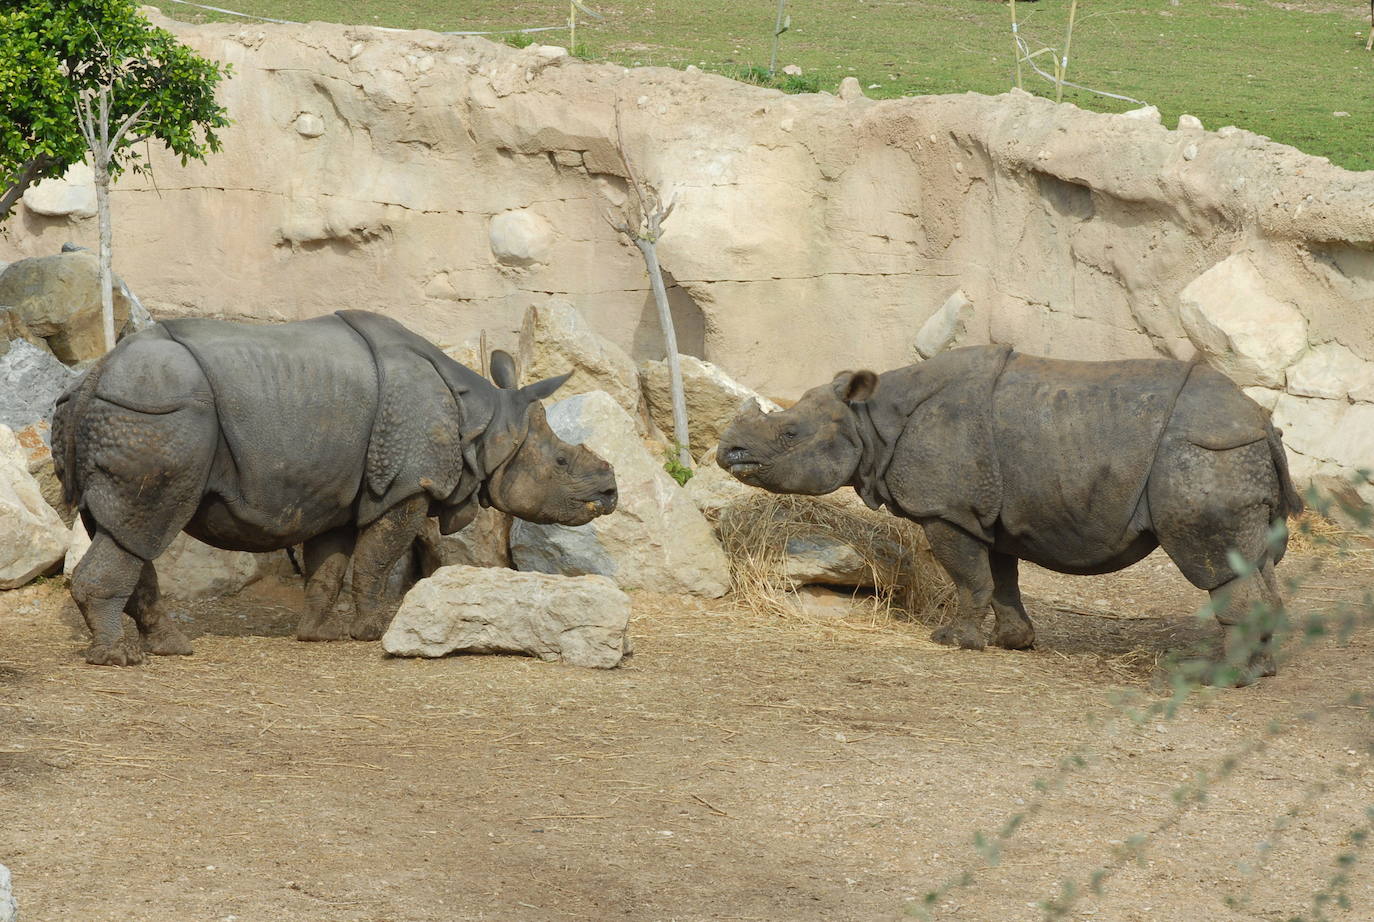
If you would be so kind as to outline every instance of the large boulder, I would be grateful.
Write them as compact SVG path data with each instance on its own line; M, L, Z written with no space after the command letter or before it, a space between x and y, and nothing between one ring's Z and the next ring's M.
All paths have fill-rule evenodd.
M1307 322L1295 306L1270 294L1265 280L1247 253L1237 253L1218 263L1188 284L1179 294L1181 323L1193 345L1209 359L1210 363L1242 386L1284 387L1287 369L1308 346Z
M457 566L442 568L410 590L382 640L383 650L394 656L440 657L452 653L517 653L579 666L612 668L629 652L628 623L631 607L629 597L608 578L598 576L566 577L499 569Z
M28 470L28 454L8 427L0 424L0 589L16 588L53 569L62 560L68 545L67 529L59 516L43 498L38 484Z
M97 215L97 199L93 171L90 165L83 161L70 167L62 177L43 180L29 187L22 196L23 204L27 210L40 215L56 217L89 218Z
M0 357L9 351L13 341L23 340L47 352L51 351L43 338L33 333L28 327L22 315L17 308L0 306ZM0 264L0 272L3 272L3 264Z
M640 381L634 362L622 348L594 332L573 305L562 299L552 299L542 304L531 305L525 313L520 334L517 358L523 384L572 371L572 377L558 391L564 397L595 391L605 392L637 422L637 431L647 432L641 405Z
M160 591L166 597L186 600L222 597L235 594L266 576L286 574L289 565L284 552L252 553L219 549L199 541L182 532L173 541L169 548L155 561Z
M50 353L24 340L18 340L11 343L8 351L0 357L0 424L15 429L21 429L41 420L50 420L56 400L72 381L74 373Z
M17 308L30 332L45 339L55 355L64 363L75 364L97 358L105 352L98 258L87 250L75 250L50 256L25 259L9 265L0 276L0 305ZM130 322L131 303L117 282L114 294L114 324L118 336Z
M1374 403L1374 363L1363 360L1343 345L1332 342L1313 347L1288 372L1288 393L1299 396Z
M718 445L721 432L727 427L746 400L757 399L765 413L778 409L776 404L736 381L715 365L690 355L680 355L680 359L691 452L696 457ZM661 432L670 436L674 432L669 369L667 360L644 362L640 367L640 377L645 397L653 420Z
M663 469L662 461L644 445L629 414L607 394L593 391L560 401L548 409L548 423L566 441L585 445L614 466L620 500L617 512L581 526L542 525L516 520L511 528L511 557L517 569L569 575L600 574L613 578L622 588L718 597L727 592L729 581L727 561L710 525L688 495Z

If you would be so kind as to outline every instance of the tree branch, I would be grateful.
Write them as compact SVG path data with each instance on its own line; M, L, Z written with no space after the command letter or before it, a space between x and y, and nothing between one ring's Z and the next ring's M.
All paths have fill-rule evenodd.
M119 149L122 138L128 132L147 109L149 104L145 102L119 126L109 144L110 151L112 152ZM139 142L135 140L130 142L132 145Z
M46 155L39 155L26 163L13 183L0 197L0 223L5 219L13 207L30 185L37 181L45 172L55 166L59 161Z

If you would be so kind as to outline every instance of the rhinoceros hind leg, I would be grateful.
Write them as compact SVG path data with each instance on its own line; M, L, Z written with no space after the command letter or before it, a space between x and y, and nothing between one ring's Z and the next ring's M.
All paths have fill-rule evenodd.
M1282 600L1277 591L1272 562L1265 559L1259 573L1236 578L1210 591L1218 622L1222 626L1224 639L1223 657L1210 672L1208 678L1214 684L1241 686L1250 684L1258 678L1275 675L1277 670L1274 658L1274 633L1283 618Z
M155 655L191 655L193 651L190 641L178 627L167 617L160 603L160 595L156 571L151 561L144 561L139 581L125 606L125 610L134 620L139 630L146 651Z
M921 520L934 557L947 572L957 588L958 609L954 620L936 629L930 637L934 642L966 649L983 649L985 645L981 623L993 598L994 586L989 556L991 551L986 545L955 525L936 519Z
M390 575L398 560L410 549L426 518L429 502L426 495L417 495L398 504L369 525L360 533L353 557L353 593L356 612L350 635L356 640L377 640L382 636L395 613L399 600L388 597L387 589Z
M332 641L348 638L348 625L333 615L354 545L355 533L351 525L324 533L305 542L303 559L307 610L298 625L296 636L301 641Z
M1245 685L1261 676L1276 674L1272 651L1274 632L1284 614L1273 571L1273 552L1267 541L1275 504L1281 501L1267 445L1261 444L1215 452L1192 445L1176 445L1158 459L1147 489L1151 515L1160 544L1189 581L1212 594L1216 619L1224 631L1226 657L1212 672L1214 682ZM1255 566L1255 571L1240 577L1230 564L1232 551Z
M104 530L98 528L90 546L73 573L71 591L92 634L92 641L85 660L92 665L135 665L143 661L141 649L127 647L123 641L123 617L126 604L138 585L145 561L120 547Z
M1017 569L1019 561L1012 556L992 551L990 558L993 582L992 606L996 620L991 642L995 646L1013 650L1029 649L1034 645L1035 637L1034 627L1026 612L1020 595Z

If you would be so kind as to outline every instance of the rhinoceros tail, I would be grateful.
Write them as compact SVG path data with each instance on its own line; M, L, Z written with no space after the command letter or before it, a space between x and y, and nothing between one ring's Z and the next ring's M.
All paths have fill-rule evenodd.
M107 354L68 387L56 402L52 424L52 452L55 471L63 487L63 499L69 505L75 505L82 492L76 455L76 437L80 422L94 394L100 378L108 363L111 355Z
M1301 514L1305 507L1304 501L1294 486L1290 473L1285 449L1282 442L1282 432L1273 426L1272 422L1266 422L1266 436L1272 458L1279 480L1281 495L1281 503L1276 518L1289 518Z

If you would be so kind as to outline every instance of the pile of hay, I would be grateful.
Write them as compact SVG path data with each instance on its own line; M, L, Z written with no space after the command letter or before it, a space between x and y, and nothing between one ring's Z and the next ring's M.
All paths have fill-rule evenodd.
M855 498L765 495L739 500L722 509L715 527L729 560L736 601L754 613L786 617L800 616L795 586L786 573L786 548L790 539L822 535L849 545L866 561L871 571L871 605L879 618L898 618L940 623L954 613L955 591L943 569L933 560L920 526L887 513L870 510Z

